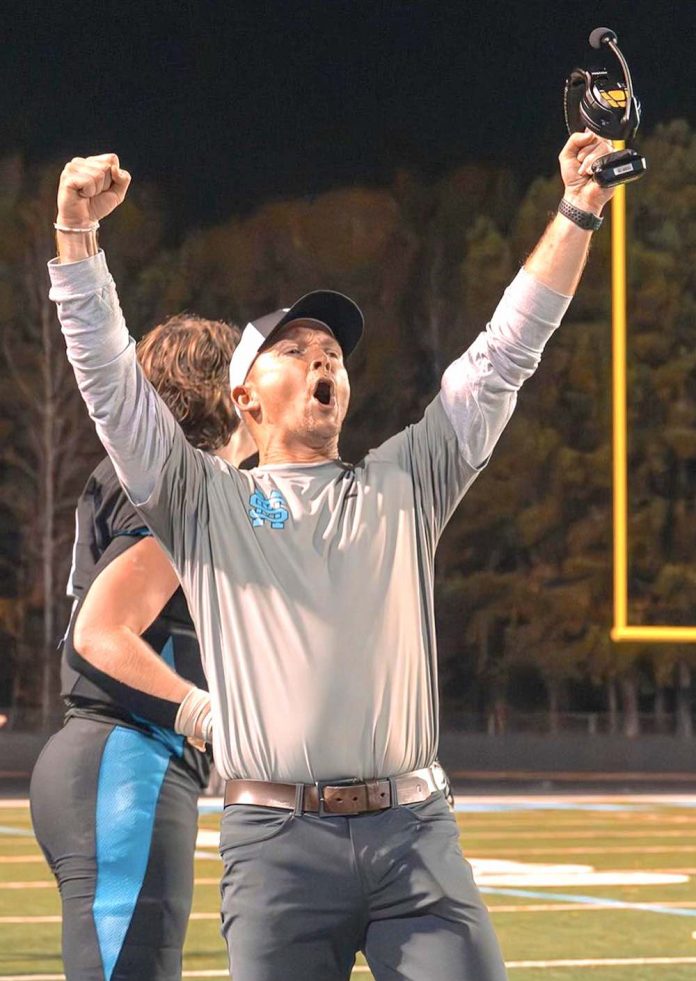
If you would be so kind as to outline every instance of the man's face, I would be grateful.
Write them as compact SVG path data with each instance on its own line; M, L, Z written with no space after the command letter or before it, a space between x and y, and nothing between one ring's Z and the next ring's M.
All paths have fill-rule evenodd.
M317 448L338 437L349 405L350 387L340 346L328 327L315 320L297 319L283 326L261 350L247 376L245 387L257 402L259 409L257 417L263 427L279 427L299 442Z

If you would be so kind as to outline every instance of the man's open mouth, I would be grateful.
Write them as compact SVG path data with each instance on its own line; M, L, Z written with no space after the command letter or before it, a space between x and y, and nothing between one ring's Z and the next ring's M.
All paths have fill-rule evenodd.
M321 380L316 383L313 395L322 405L331 405L333 398L333 384L327 380Z

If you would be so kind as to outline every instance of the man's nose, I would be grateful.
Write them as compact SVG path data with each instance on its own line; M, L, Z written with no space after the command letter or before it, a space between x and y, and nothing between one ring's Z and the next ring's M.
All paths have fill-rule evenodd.
M313 354L311 365L313 370L319 370L322 368L326 368L330 367L330 358L324 351L320 351Z

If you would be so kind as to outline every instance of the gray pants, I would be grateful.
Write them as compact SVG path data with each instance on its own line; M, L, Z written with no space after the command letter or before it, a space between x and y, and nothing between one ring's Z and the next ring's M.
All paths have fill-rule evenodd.
M505 967L490 920L459 847L457 823L439 792L423 803L352 817L298 815L281 810L250 805L230 805L224 810L220 848L225 867L222 882L222 932L227 944L233 981L348 981L357 951L362 950L377 981L506 981Z

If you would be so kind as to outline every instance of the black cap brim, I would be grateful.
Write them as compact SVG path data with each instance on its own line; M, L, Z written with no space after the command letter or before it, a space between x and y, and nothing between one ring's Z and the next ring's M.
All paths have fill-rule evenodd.
M308 293L293 304L280 318L274 326L264 325L266 329L261 328L260 321L255 322L269 341L280 327L292 321L304 318L314 319L326 324L335 336L346 358L351 354L361 338L364 327L364 320L362 312L355 302L345 295L336 291L320 290Z

